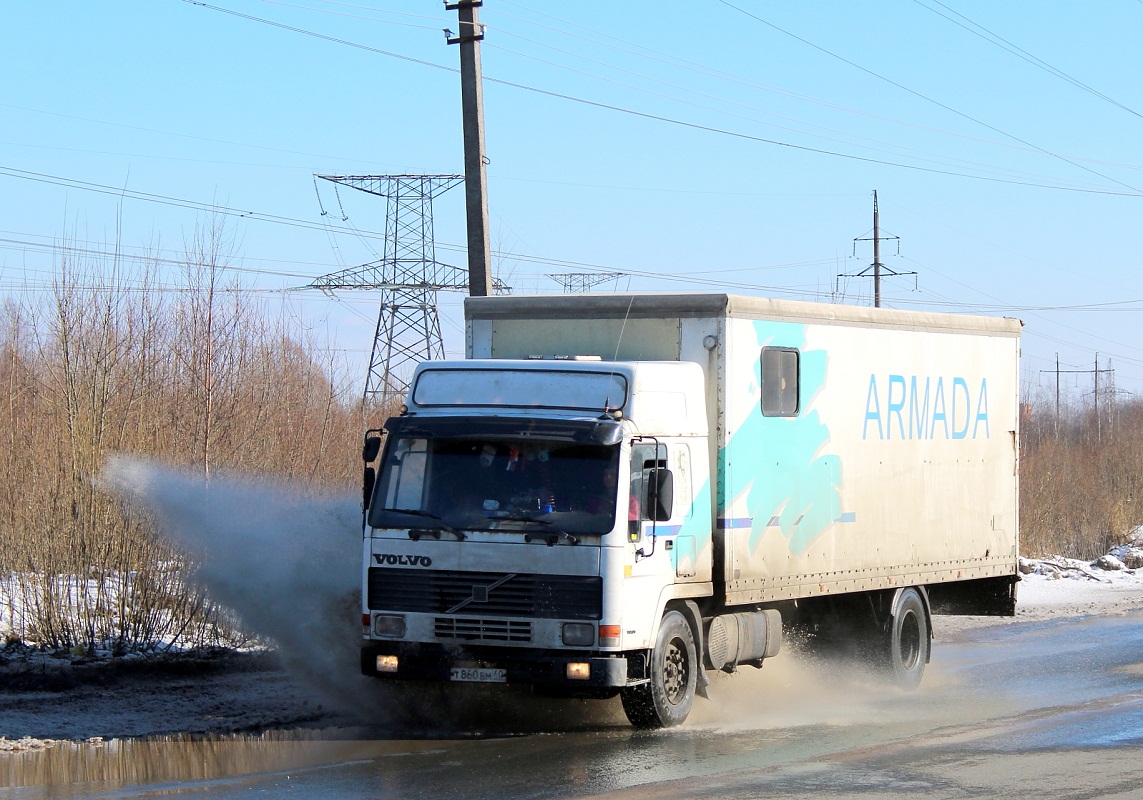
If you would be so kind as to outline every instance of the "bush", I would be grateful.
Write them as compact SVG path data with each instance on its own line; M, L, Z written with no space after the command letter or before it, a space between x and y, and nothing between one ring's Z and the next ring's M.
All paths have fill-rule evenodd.
M81 262L61 253L53 289L8 297L0 317L0 433L4 440L0 508L0 632L53 648L104 646L120 652L179 636L189 645L213 645L238 636L222 611L184 580L188 557L157 536L150 518L97 489L93 480L110 453L142 454L209 476L216 470L249 471L306 482L315 491L346 492L360 482L361 407L334 362L284 314L274 315L227 275L228 250L224 230L209 224L188 244L179 292L168 292L159 284L157 262Z
M1143 523L1143 511L1137 502L1143 488L1143 403L1135 399L1116 399L1111 393L1100 401L1098 413L1094 407L1061 406L1057 414L1056 403L1043 400L1024 404L1021 431L1020 498L1021 554L1034 557L1054 555L1091 560L1126 542L1134 529Z

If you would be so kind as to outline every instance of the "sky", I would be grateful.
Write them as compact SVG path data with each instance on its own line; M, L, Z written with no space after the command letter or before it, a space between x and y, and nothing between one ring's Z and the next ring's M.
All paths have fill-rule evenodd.
M517 293L560 293L549 273L623 273L597 287L601 291L704 291L871 305L872 280L854 276L871 266L873 192L878 196L884 267L884 307L1017 317L1024 321L1022 373L1025 395L1055 392L1057 357L1062 391L1073 403L1092 403L1095 364L1103 390L1143 393L1143 284L1136 237L1143 204L1143 82L1140 78L1143 0L1091 3L960 0L782 3L765 0L695 0L691 2L486 0L480 12L493 269ZM309 328L364 379L380 301L379 292L300 290L319 277L380 258L385 200L313 178L315 174L462 174L459 49L446 44L445 28L457 29L456 13L431 0L151 0L140 2L5 3L0 45L0 286L8 293L49 290L64 243L96 261L117 244L127 261L144 251L177 261L197 228L219 213L233 242L233 275ZM437 259L465 268L463 187L435 200ZM446 354L463 356L462 294L439 295ZM172 265L163 284L175 292L182 278Z

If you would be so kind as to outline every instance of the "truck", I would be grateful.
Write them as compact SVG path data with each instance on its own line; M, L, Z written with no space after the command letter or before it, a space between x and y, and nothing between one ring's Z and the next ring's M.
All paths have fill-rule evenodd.
M763 666L793 630L811 646L845 645L863 654L885 678L907 689L918 686L931 653L933 613L1014 614L1018 573L1019 320L700 293L470 297L465 300L466 359L418 364L402 409L365 437L361 672L382 680L522 684L539 694L619 699L631 724L648 729L682 724L713 672Z

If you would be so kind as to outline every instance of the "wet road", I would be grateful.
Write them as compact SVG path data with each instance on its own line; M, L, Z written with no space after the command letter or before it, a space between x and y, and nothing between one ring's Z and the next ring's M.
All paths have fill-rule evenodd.
M328 731L300 741L281 734L193 741L120 741L59 747L0 759L0 784L11 798L100 798L191 796L204 799L270 797L327 798L550 798L596 796L615 798L761 797L948 797L1139 796L1143 783L1143 612L1124 616L1014 623L949 632L938 619L933 659L919 692L907 694L885 687L849 666L826 665L786 652L765 667L714 681L710 702L699 701L688 725L670 731L636 732L626 726L616 704L540 703L510 697L513 715L487 714L447 732L417 734L386 728ZM506 728L497 725L505 716L515 717ZM535 709L537 714L519 716L521 708Z

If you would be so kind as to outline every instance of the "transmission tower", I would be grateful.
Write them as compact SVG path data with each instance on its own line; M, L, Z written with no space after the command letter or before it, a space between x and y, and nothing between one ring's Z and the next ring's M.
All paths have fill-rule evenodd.
M624 277L626 273L616 272L609 272L605 273L572 273L550 274L546 276L558 283L563 287L565 293L585 293L597 285Z
M468 271L436 261L433 227L432 200L463 181L462 175L404 175L358 176L317 175L316 177L386 198L386 218L382 259L320 277L307 287L326 291L353 289L381 290L382 297L364 393L365 402L379 401L383 408L402 400L407 393L415 364L422 361L444 358L444 351L437 306L437 292L442 291L468 291ZM494 287L500 294L508 290L502 283L494 280Z

